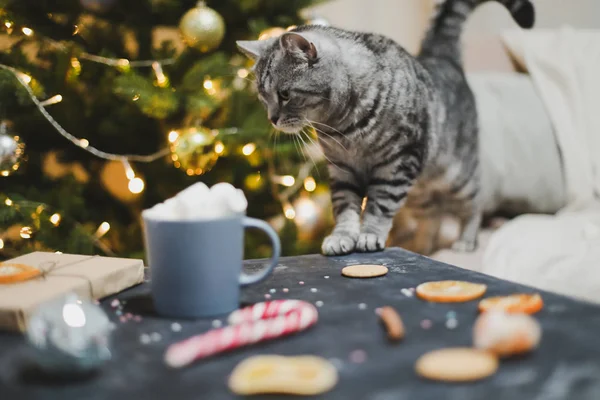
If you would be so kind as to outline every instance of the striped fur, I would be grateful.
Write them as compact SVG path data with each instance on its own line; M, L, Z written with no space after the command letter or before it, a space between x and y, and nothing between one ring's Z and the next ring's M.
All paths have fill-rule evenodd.
M255 69L258 93L274 126L284 132L300 134L306 125L317 129L319 141L328 159L333 209L337 224L321 248L326 255L346 254L355 251L375 251L383 249L396 212L404 204L431 224L422 224L420 235L428 237L437 232L439 216L447 212L458 216L462 223L462 235L454 247L464 250L474 250L481 217L478 194L479 174L477 132L477 116L474 99L463 74L459 40L463 23L474 8L485 0L448 0L439 3L432 27L427 34L419 56L413 57L392 40L380 35L354 32L323 26L301 26L278 38L262 41L238 42L240 50L256 60ZM528 0L499 0L511 11L514 18L523 28L533 25L533 7Z

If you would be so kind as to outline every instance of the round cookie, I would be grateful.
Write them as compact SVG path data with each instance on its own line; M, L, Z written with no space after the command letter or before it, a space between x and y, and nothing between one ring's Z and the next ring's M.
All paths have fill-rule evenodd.
M430 352L423 355L416 361L415 368L417 374L425 378L433 380L451 382L465 382L479 380L491 376L497 371L499 363L497 357L490 353L480 350L469 348L447 348Z
M428 301L445 303L456 302L466 302L481 297L486 292L487 288L486 284L482 284L460 281L446 280L448 281L435 281L423 283L417 286L416 291L417 295L421 298Z
M347 277L358 278L370 278L382 276L388 274L388 268L382 265L353 265L342 268L342 275Z
M297 356L259 355L242 360L234 369L229 379L229 387L231 391L239 395L270 394L288 394L310 396L324 393L329 391L337 384L338 378L337 369L328 361L320 357L307 355L303 356Z
M511 313L521 313L532 314L536 313L542 309L544 305L541 296L536 293L534 294L516 294L505 296L490 297L481 300L478 307L480 312L484 312L492 310L499 310Z

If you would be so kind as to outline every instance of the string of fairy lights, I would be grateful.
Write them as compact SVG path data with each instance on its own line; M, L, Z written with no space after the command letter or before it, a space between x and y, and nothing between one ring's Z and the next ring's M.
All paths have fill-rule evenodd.
M91 145L88 139L78 137L70 133L59 124L45 108L63 102L62 94L56 94L44 100L39 100L31 87L32 76L7 65L0 64L1 69L11 72L26 91L38 110L60 135L79 148L98 158L122 163L128 183L128 190L134 194L141 194L145 188L145 181L135 173L131 163L151 163L171 154L171 149L166 147L148 155L128 154L116 154L103 151ZM292 221L296 216L296 211L290 200L302 187L308 192L316 191L317 185L315 179L310 175L315 165L313 160L301 164L297 176L277 174L274 168L268 168L268 178L273 184L283 186L284 190L273 189L273 193L282 206L283 215ZM153 70L157 86L165 87L170 83L161 66L173 64L176 60L172 58L156 60L131 60L124 58L111 58L83 52L71 58L71 67L78 71L82 68L79 58L92 62L123 69L148 67ZM111 250L98 240L110 230L110 224L105 220L98 227L93 237L94 243L110 254ZM286 29L277 27L267 29L260 34L259 39L264 39L278 35L293 28L292 26ZM219 89L213 79L206 77L202 85L208 94L216 95ZM241 153L249 158L257 149L256 144L251 142L241 146ZM31 239L33 232L32 227L23 226L19 234L22 239ZM180 136L180 130L170 130L167 135L167 141L172 145ZM225 153L225 145L220 141L215 141L214 150L217 155ZM57 227L63 217L58 213L54 213L49 217L51 223ZM239 68L236 75L242 80L248 78L249 72L247 68ZM34 37L35 33L30 27L21 27L20 32L27 37ZM7 20L3 22L7 33L12 34L15 27L13 22ZM24 205L6 197L4 205L18 207ZM227 128L219 131L231 133L237 132L237 128ZM50 41L67 52L67 47L62 43ZM50 206L40 204L38 215ZM4 246L4 241L0 236L0 251ZM198 173L187 169L188 176ZM316 208L316 204L312 203L312 207Z

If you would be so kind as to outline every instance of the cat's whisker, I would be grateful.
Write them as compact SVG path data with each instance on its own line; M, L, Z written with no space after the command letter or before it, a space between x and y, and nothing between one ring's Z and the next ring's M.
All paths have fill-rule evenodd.
M308 139L313 145L315 144L312 138L311 139L309 135L303 128L300 132L302 135L302 133L306 135ZM318 170L316 160L315 162L314 158L310 152L308 154L314 166L314 168ZM299 137L303 142L305 146L305 148L309 146L303 141L301 134Z
M339 140L335 138L331 135L321 129L318 128L313 125L313 121L306 119L306 122L316 131L326 136L330 139L334 141L341 146L344 150L348 151L348 150ZM321 138L324 139L326 138Z
M279 132L276 130L272 128L271 127L270 135L273 139L273 153L276 160L277 152L277 141L279 137Z
M342 169L329 158L327 156L324 152L322 152L323 156L329 163L330 164L341 170ZM316 143L315 143L313 139L308 135L307 134L307 138L315 145L319 145ZM316 165L315 166L316 168Z
M298 137L298 135L293 135L293 138L295 146L297 152L302 155L306 162L306 157L303 151L302 150L302 146L299 142Z
M318 142L308 134L307 133L307 137L313 145L314 146L321 148ZM313 160L313 163L316 171L319 178L321 177L319 167L318 169L317 164L314 159L310 152L309 154ZM321 153L324 158L330 162L331 162L325 155L322 151Z
M329 125L315 121L306 119L306 121L312 124L322 125L323 126L330 129L343 136L343 133Z

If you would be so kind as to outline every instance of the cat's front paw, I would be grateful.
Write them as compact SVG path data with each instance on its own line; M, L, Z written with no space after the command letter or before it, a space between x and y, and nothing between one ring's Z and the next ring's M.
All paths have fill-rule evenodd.
M351 236L347 234L332 234L324 239L322 246L322 251L324 255L328 256L343 255L351 253L355 250L356 244L356 238Z
M356 250L360 252L374 252L383 250L385 247L386 238L377 234L373 233L360 233L356 246Z
M452 249L455 251L463 253L476 251L477 245L476 241L472 241L458 240L452 244Z

